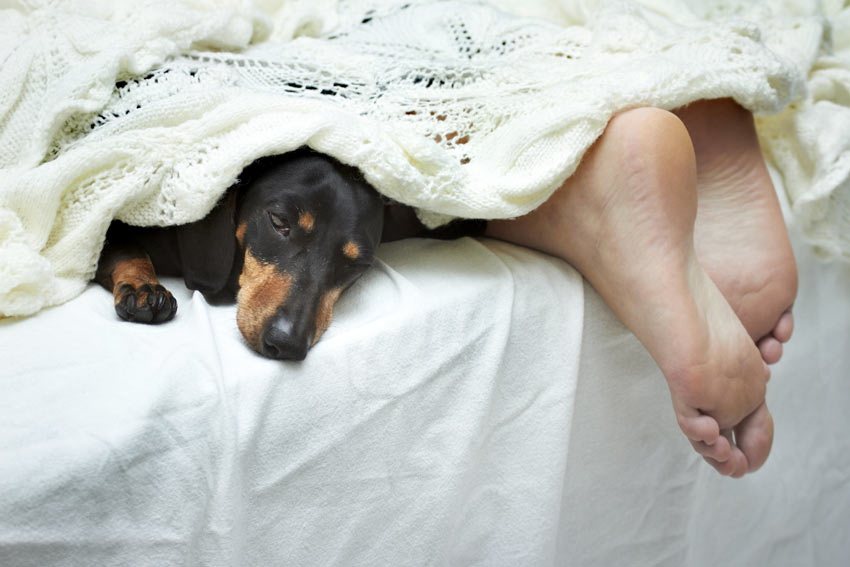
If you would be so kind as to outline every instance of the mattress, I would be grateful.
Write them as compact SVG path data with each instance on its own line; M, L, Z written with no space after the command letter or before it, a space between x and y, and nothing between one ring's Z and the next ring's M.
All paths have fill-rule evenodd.
M342 297L329 330L302 363L267 360L250 351L239 337L232 305L211 305L173 280L166 281L181 305L174 321L156 327L118 322L109 293L93 284L74 301L23 320L0 323L0 566L161 566L646 565L839 566L850 559L850 412L850 267L818 262L808 247L795 243L801 273L795 337L774 371L768 398L777 423L773 454L762 470L739 481L721 477L697 457L678 430L663 377L646 352L574 270L559 260L498 241L467 238L449 242L413 239L381 246L376 267Z

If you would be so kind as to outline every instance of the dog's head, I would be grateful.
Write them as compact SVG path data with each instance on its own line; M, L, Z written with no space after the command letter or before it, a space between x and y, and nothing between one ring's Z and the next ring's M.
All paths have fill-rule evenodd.
M372 264L380 241L383 223L383 203L376 191L366 183L358 171L323 155L302 150L255 164L241 191L236 234L243 256L243 266L239 277L238 308L238 326L248 343L256 350L269 357L294 360L301 360L330 324L334 305L342 292L364 273Z
M261 159L245 169L236 187L237 199L221 206L202 222L209 224L229 222L233 263L225 268L208 264L219 286L209 284L205 289L222 289L229 278L231 287L237 282L238 326L247 343L261 354L275 359L301 360L330 324L334 305L342 292L370 267L381 239L383 223L383 200L355 168L345 166L326 156L306 150L299 150L288 154Z

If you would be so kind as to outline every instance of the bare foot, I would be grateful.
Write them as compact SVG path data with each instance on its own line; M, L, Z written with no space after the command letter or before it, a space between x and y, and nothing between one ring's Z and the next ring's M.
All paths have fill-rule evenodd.
M784 343L790 339L793 329L791 310L797 291L796 265L780 207L762 155L751 114L730 99L697 102L675 111L687 128L695 149L697 169L698 210L695 228L695 247L701 264L723 294L759 348L765 361L771 365L780 359Z
M579 269L610 307L645 346L666 376L680 427L699 453L722 474L738 476L761 467L770 452L774 426L764 401L768 369L743 325L698 260L693 241L697 202L695 157L687 130L673 113L644 107L613 117L603 135L586 154L580 167L548 201L528 215L511 221L490 221L487 234L559 256Z

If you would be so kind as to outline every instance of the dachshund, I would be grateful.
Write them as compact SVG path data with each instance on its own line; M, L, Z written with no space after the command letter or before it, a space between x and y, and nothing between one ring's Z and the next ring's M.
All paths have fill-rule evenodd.
M275 359L300 361L329 326L335 304L342 292L371 267L380 242L415 236L446 238L483 234L483 221L458 222L436 231L427 231L409 207L387 203L355 167L346 166L328 156L303 148L286 154L261 158L247 167L222 199L206 217L189 224L167 227L133 227L115 220L109 227L94 279L113 294L116 313L122 320L146 323L162 323L174 318L178 305L171 293L158 282L157 275L182 276L188 288L201 291L210 302L237 301L237 326L248 345L262 355Z

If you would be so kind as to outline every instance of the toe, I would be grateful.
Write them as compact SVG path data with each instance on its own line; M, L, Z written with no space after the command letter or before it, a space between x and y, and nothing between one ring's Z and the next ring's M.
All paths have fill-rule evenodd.
M116 311L121 318L128 321L132 321L136 311L136 299L131 293L122 297L116 302L115 307Z
M177 302L169 291L161 285L157 285L154 289L155 293L155 299L153 304L154 318L153 322L158 323L169 321L174 317L177 309Z
M742 478L748 471L748 460L745 454L738 448L734 447L732 450L732 455L729 461L733 464L729 475L733 478Z
M730 476L733 471L734 463L729 460L721 463L709 457L704 457L704 460L710 465L717 470L718 473L725 476Z
M775 364L780 360L783 352L783 347L781 342L771 335L762 339L758 344L758 347L763 360L768 364Z
M708 460L710 459L717 463L726 463L732 455L732 448L729 442L726 438L721 436L714 444L710 445L704 442L698 441L690 441L696 452Z
M746 472L753 472L759 469L767 459L771 449L774 432L774 427L772 417L765 403L762 403L758 408L743 420L735 429L735 441L737 446L747 458Z
M160 323L172 319L177 309L177 302L166 288L158 284L146 284L136 286L126 283L119 283L115 292L115 308L120 318L128 321L142 323Z
M721 438L725 440L730 446L730 454L728 460L722 463L718 461L710 462L720 473L733 478L740 478L746 474L749 466L747 457L740 448L735 445L733 441L733 430L726 429L721 432Z
M675 408L680 428L689 440L711 446L715 444L720 436L720 429L718 423L713 417L704 414L695 409L683 406Z
M746 470L745 458L741 455L740 451L736 451L734 451L730 454L730 458L723 462L720 462L710 457L704 457L704 460L714 468L722 475L737 478L743 475Z
M722 431L718 444L724 443L728 450L728 458L722 461L710 456L704 456L704 460L714 468L722 475L734 478L740 478L748 472L749 468L748 458L739 447L735 446L733 442L733 432L727 429Z
M794 325L794 318L792 312L789 310L782 315L777 323L776 327L774 329L772 334L779 342L784 343L789 341L793 333Z

